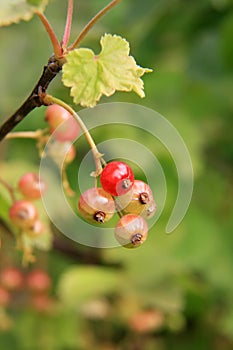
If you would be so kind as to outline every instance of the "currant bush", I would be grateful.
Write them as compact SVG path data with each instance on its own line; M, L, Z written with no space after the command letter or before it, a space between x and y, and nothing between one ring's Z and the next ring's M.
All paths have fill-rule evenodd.
M124 91L135 91L140 97L144 96L142 76L152 70L140 67L129 53L129 45L125 39L117 35L105 34L101 39L101 54L97 55L90 50L90 54L95 58L91 61L86 57L85 50L76 51L81 41L97 20L120 1L113 0L87 23L80 35L70 45L70 36L74 1L68 0L67 17L62 40L59 41L48 19L44 16L42 7L32 11L36 13L47 31L53 48L53 52L44 68L41 76L28 98L22 105L0 128L0 138L26 138L35 139L40 158L50 156L61 171L61 180L67 196L74 196L75 194L69 184L69 178L66 172L66 165L73 161L76 155L76 150L73 144L81 129L89 145L93 155L96 169L92 173L95 178L95 187L89 189L82 194L78 202L78 209L82 217L91 223L103 223L111 219L116 211L119 215L126 214L118 223L115 231L116 235L123 244L135 247L142 243L146 238L147 228L143 218L149 218L154 214L156 207L151 191L146 184L140 186L134 180L134 174L129 165L120 161L113 161L106 164L86 126L74 109L65 102L46 92L51 82L60 71L62 72L62 83L67 87L71 88L71 95L74 99L74 103L84 107L94 107L102 95L108 96L117 90ZM16 236L17 244L23 251L23 262L32 262L34 257L31 251L42 243L37 239L44 231L44 223L40 220L37 209L32 201L40 199L46 189L46 184L36 173L28 172L19 179L17 186L17 190L0 177L0 182L8 192L11 200L8 219L18 228ZM48 128L32 131L21 131L11 132L15 126L35 108L42 106L46 106L45 118ZM28 276L27 282L30 289L38 278L43 286L43 279L38 272ZM98 68L96 84L92 84L91 73ZM131 201L124 206L124 195L131 194ZM24 14L20 14L15 19L25 19ZM5 23L10 24L12 19L8 19ZM30 3L40 3L37 1L31 0ZM98 180L102 186L97 188ZM0 26L5 22L0 21ZM120 198L118 204L116 198ZM119 238L122 234L124 238ZM114 74L117 70L118 74Z
M134 181L134 175L132 169L126 163L117 161L113 161L113 162L108 163L103 170L100 177L100 181L102 186L104 190L114 196L120 196L126 193L130 190L133 185Z

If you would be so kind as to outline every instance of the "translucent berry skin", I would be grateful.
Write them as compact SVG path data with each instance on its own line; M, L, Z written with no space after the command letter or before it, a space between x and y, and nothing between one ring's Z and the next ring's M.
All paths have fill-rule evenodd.
M134 175L132 170L126 163L117 161L113 161L113 162L108 163L103 170L100 177L100 181L102 186L104 190L114 196L120 196L128 192L131 188L134 182Z
M90 188L82 194L79 200L78 205L78 209L83 218L90 222L97 223L103 223L111 219L115 211L115 204L113 199L111 195L103 190L102 188Z
M30 291L34 293L42 293L46 292L50 289L51 285L51 279L47 272L39 269L38 269L31 271L27 276L26 280L26 284Z
M70 142L69 141L65 142L60 142L56 140L55 141L50 143L47 150L47 153L53 160L58 166L62 166L63 162L66 164L67 164L73 161L76 155L76 150L74 145Z
M118 206L123 214L134 214L141 215L143 218L148 219L154 215L156 211L156 205L153 198L153 194L151 189L148 184L140 180L135 180L133 185L131 189L126 195L120 196L117 200Z
M46 188L45 182L39 178L38 174L31 172L23 175L20 179L18 183L18 188L21 193L26 199L33 200L39 199L44 192Z
M116 240L123 246L127 248L134 248L138 247L147 239L148 233L148 226L145 220L145 219L140 216L133 214L127 214L120 219L117 224L114 232Z
M6 289L10 291L14 291L20 289L23 285L23 281L24 279L22 273L18 268L14 267L6 267L1 271L0 278L0 282L2 286Z
M65 109L57 104L53 104L53 105L48 106L46 111L45 118L45 119L48 123L50 127L50 133L53 133L53 135L59 142L74 141L77 137L78 135L80 130L78 124L71 114Z
M38 215L38 213L36 207L31 202L24 200L17 200L19 201L15 201L9 211L9 215L12 222L13 223L20 228L25 229L26 229L32 226L37 219Z

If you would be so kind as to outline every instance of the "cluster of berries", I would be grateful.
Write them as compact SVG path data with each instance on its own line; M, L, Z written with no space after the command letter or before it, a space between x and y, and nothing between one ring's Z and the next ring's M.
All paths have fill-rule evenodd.
M35 238L43 232L43 226L42 222L38 219L38 211L36 207L33 202L34 201L41 198L41 194L45 191L46 185L44 181L40 179L38 175L32 172L28 172L21 177L18 182L18 189L23 198L19 200L15 200L9 210L9 216L13 224L14 224L30 238Z
M11 267L6 267L0 271L0 307L6 307L17 304L17 299L21 305L23 300L34 309L38 311L44 312L49 310L52 304L52 299L49 294L51 287L51 279L47 272L41 269L36 269L32 270L25 274L18 268L14 266L9 266ZM22 299L22 293L24 296Z
M37 174L30 172L21 177L18 183L18 189L24 198L21 200L15 200L9 211L9 215L12 222L14 224L31 238L35 238L43 232L43 224L38 218L38 211L32 201L40 199L46 187L44 181L41 180ZM54 142L50 143L50 149L49 147L50 156L60 165L65 157L65 164L72 162L76 154L76 149L72 143L77 137L80 131L77 123L69 112L65 109L57 104L52 104L46 110L45 119L48 123L49 127L49 133L53 134Z
M57 104L53 104L47 107L45 115L45 119L49 126L49 133L53 135L54 141L50 143L49 154L54 160L56 162L60 165L64 158L65 165L73 161L76 155L76 150L73 144L73 142L77 137L80 131L78 124L73 117L67 110Z
M156 206L151 189L145 182L139 180L135 180L132 169L125 162L114 161L107 164L104 168L100 176L100 182L102 187L96 187L86 190L81 196L78 203L78 208L82 217L88 221L94 223L103 223L111 219L116 210L121 218L115 228L115 239L123 246L129 248L134 248L139 246L146 240L148 233L148 226L146 220L152 217L156 211Z

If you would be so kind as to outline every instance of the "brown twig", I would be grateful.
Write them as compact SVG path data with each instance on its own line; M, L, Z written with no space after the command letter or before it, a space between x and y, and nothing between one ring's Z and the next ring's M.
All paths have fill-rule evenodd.
M0 130L0 141L3 140L6 135L19 123L34 109L41 106L43 104L39 95L40 91L45 92L51 82L60 71L62 67L63 62L58 60L53 56L49 60L47 65L44 68L41 76L39 80L30 95L14 114L10 117L1 125Z

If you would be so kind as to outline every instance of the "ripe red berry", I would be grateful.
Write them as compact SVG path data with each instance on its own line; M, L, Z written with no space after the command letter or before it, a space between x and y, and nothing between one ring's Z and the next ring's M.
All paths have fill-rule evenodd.
M151 218L155 214L156 210L156 205L153 198L153 194L148 184L140 180L135 180L131 190L124 195L117 198L117 201L119 208L123 214L136 214L141 216L146 219Z
M60 142L73 141L76 139L79 133L79 128L78 124L74 118L67 110L60 106L56 104L55 104L48 106L46 111L45 118L48 123L50 127L50 133L53 133L54 137ZM64 124L62 123L65 122ZM59 128L57 127L60 126Z
M41 197L41 192L42 194L45 190L46 186L44 181L39 178L38 174L31 172L23 175L20 179L18 183L18 187L23 196L27 199L31 200L38 199Z
M124 216L118 221L118 222L115 228L115 237L118 242L123 246L127 248L135 248L139 246L146 240L148 233L148 226L145 220L140 216L133 214L128 214Z
M21 288L23 284L23 277L22 273L18 268L14 267L7 267L2 270L0 274L0 282L3 287L11 291L16 290Z
M37 293L43 293L49 290L51 286L51 279L46 271L40 270L41 269L37 269L32 271L27 275L26 282L27 286L32 292Z
M25 229L26 229L33 225L36 220L38 216L38 213L36 208L31 202L24 200L19 200L14 202L9 211L9 215L11 220L14 224L20 228Z
M134 182L134 175L132 170L126 163L117 161L113 161L113 162L108 163L103 170L100 177L100 181L102 186L104 190L114 196L120 196L128 192L131 188Z
M80 198L78 203L78 207L79 211L83 218L84 218L88 221L93 222L103 223L109 220L113 215L115 211L115 204L113 199L111 195L103 190L102 188L94 188L89 189L82 194Z

